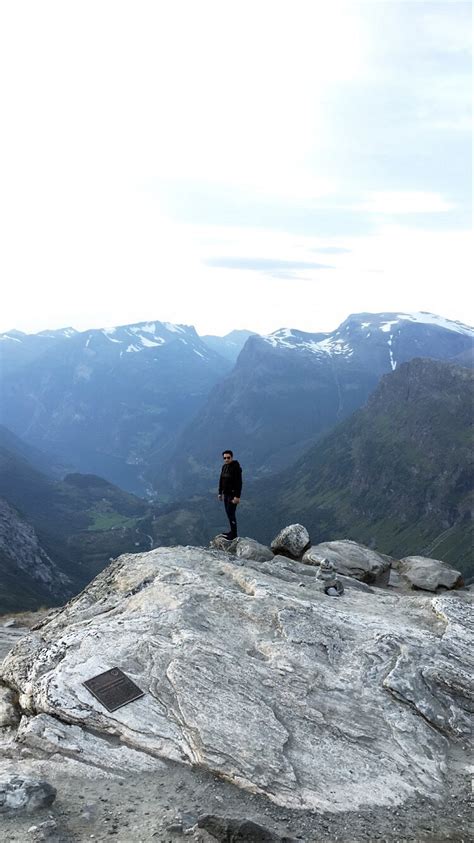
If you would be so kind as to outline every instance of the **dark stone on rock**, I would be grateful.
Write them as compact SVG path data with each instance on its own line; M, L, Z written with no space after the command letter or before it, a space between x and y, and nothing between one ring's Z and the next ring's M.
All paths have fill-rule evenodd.
M167 832L171 832L182 833L183 831L183 823L180 821L174 821L166 826L166 830Z
M291 838L282 836L250 820L236 818L222 817L214 815L201 815L197 823L198 827L204 829L221 843L291 843Z
M300 559L304 553L310 546L310 538L308 532L304 526L300 524L292 524L282 529L274 539L271 544L271 550L276 555L282 555L294 559Z
M20 775L7 775L0 778L0 813L5 813L9 811L27 810L32 811L51 806L56 796L56 789L45 780L35 779Z

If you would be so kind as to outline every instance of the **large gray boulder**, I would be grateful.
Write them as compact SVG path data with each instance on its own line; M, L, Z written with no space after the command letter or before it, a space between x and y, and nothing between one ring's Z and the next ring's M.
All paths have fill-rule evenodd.
M454 569L441 561L421 556L410 556L401 559L398 566L398 570L404 580L414 588L426 590L433 592L440 588L450 589L464 586L461 572Z
M0 778L0 813L12 812L22 810L32 811L51 806L56 796L56 789L46 781L21 775L2 775Z
M271 549L275 555L282 555L294 559L300 559L303 555L305 551L310 545L310 538L308 532L304 526L300 524L292 524L282 529L273 540L271 543Z
M268 547L251 538L245 537L238 537L232 540L227 539L222 535L217 535L210 541L209 548L215 550L222 550L235 556L242 559L264 562L273 559L273 553Z
M337 572L353 577L366 583L379 586L388 585L390 575L391 563L390 557L350 540L340 540L336 541L325 542L312 546L305 553L302 560L305 564L314 565L319 565L322 559L326 558L335 564Z
M234 555L241 559L250 560L261 562L272 560L274 555L268 547L250 538L239 537L231 541L228 551Z
M0 678L17 692L23 715L17 737L25 751L68 757L92 770L116 765L146 771L161 758L206 770L288 808L338 812L379 805L394 806L417 796L433 799L444 792L446 765L454 748L459 755L471 730L465 702L471 692L467 667L471 654L467 593L436 596L346 589L343 600L332 600L322 593L313 569L282 557L265 563L239 559L222 551L178 546L118 558L61 611L51 615L17 643L0 667ZM143 697L110 713L84 686L84 681L117 665L145 692Z

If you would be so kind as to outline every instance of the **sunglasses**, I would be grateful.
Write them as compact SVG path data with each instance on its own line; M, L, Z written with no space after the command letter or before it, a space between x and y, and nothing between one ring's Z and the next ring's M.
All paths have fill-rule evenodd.
M233 458L230 456L224 456L223 459L226 460L230 460Z

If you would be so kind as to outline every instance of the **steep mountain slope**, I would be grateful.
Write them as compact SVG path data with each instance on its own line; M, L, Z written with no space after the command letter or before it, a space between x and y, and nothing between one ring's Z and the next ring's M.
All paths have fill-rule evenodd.
M34 528L22 519L16 511L4 499L0 498L0 613L19 609L36 609L41 603L49 604L66 600L71 594L71 582L60 570L41 546Z
M39 549L35 550L37 560L46 559L47 564L65 576L49 582L48 589L41 588L41 577L32 560L23 566L15 563L23 571L22 588L14 591L13 596L18 598L17 609L32 607L31 598L35 596L37 606L43 602L58 602L78 591L107 564L109 558L124 552L145 550L151 547L150 522L151 512L146 502L121 490L99 477L91 475L70 474L62 481L54 481L33 467L24 459L0 446L0 496L13 508L25 526L21 528L35 534L35 539L28 540L32 546L36 540ZM5 552L4 563L0 570L0 588L6 590L12 586ZM16 559L18 549L13 539L9 544L8 558ZM22 601L23 591L29 600Z
M400 557L410 553L431 556L453 564L469 576L474 575L472 514L473 510L473 372L467 369L430 360L416 359L384 377L366 406L340 425L323 440L311 449L291 468L270 481L260 481L249 492L253 503L246 515L246 525L250 532L268 541L280 523L299 520L307 527L314 543L342 537L377 546L378 550Z
M353 314L332 334L310 334L295 330L283 329L265 337L254 336L249 338L231 374L213 389L207 402L184 431L165 470L177 498L190 490L196 492L214 488L220 453L224 447L232 448L243 465L247 479L262 477L289 465L323 434L364 404L383 374L395 370L400 364L417 356L449 361L472 350L474 332L472 328L428 314L386 314ZM159 487L164 471L154 476L154 485Z
M213 385L229 371L233 364L204 344L192 327L158 322L150 322L116 328L79 332L68 330L37 335L26 335L15 332L0 337L0 365L2 373L1 421L16 434L38 448L54 451L62 460L83 472L100 474L130 490L144 492L147 484L142 475L150 458L156 463L188 421L203 403Z
M208 347L228 359L233 363L235 363L243 347L250 336L256 336L255 332L244 330L234 330L224 336L204 335L201 337Z
M18 457L26 460L33 467L50 477L59 479L68 472L67 468L59 462L55 456L44 452L30 445L2 425L0 425L0 447L9 451Z

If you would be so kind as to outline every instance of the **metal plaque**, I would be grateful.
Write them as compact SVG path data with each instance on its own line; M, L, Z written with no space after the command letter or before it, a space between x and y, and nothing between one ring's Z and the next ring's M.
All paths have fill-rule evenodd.
M82 683L104 707L109 711L113 711L135 700L144 696L144 692L129 678L118 668L113 668Z

